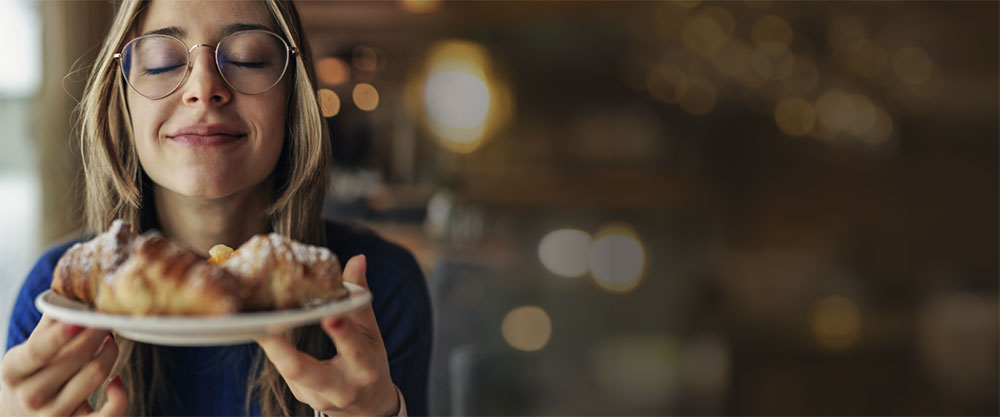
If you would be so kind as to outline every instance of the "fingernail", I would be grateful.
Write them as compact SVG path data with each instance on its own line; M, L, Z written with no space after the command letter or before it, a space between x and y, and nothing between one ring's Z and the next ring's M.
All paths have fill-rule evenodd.
M336 330L340 328L343 324L343 320L339 318L335 318L337 319L334 319L328 323L329 328Z
M75 335L79 333L83 330L83 327L78 325L72 324L67 324L65 328L66 332L72 335Z
M114 376L109 383L109 387L116 387L121 388L122 384L120 376Z

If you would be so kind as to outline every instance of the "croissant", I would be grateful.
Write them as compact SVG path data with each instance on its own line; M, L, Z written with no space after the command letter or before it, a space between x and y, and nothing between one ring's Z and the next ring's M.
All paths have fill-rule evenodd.
M222 261L213 258L211 263L191 251L176 245L157 232L148 232L140 236L135 235L127 222L116 220L108 230L89 241L77 244L70 248L58 262L53 275L52 288L56 293L93 305L97 311L118 314L143 315L218 315L238 312L296 308L304 306L315 300L324 301L342 297L348 293L342 282L339 262L336 256L326 248L307 245L277 234L256 235Z
M253 237L228 256L221 266L241 278L247 288L253 289L246 302L245 309L252 310L283 309L299 307L307 304L313 300L327 300L339 298L347 294L347 289L343 286L340 265L337 257L327 248L307 245L275 233L259 235Z

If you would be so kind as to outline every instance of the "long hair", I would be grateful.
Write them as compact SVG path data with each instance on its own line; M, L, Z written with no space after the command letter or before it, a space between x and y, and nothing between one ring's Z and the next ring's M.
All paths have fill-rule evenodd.
M85 230L93 235L106 230L114 219L122 218L141 230L156 226L151 180L143 173L136 150L125 96L127 87L112 57L136 34L136 25L149 0L126 0L119 5L114 19L89 75L87 85L75 113L84 175L83 212ZM291 63L293 82L286 117L285 139L281 155L272 175L274 187L267 213L273 231L303 242L318 245L326 243L321 218L331 156L329 135L317 102L311 52L295 7L290 1L262 0L275 19L280 36L299 51ZM119 338L120 353L113 372L121 376L130 403L128 413L134 415L147 415L160 401L168 401L168 389L161 371L162 356L154 346ZM311 408L295 401L289 389L272 364L253 346L255 359L249 380L246 407L256 398L260 401L262 415L311 414ZM297 329L287 335L297 347L315 356L321 354L326 335L316 325ZM93 399L98 400L104 393L98 392Z

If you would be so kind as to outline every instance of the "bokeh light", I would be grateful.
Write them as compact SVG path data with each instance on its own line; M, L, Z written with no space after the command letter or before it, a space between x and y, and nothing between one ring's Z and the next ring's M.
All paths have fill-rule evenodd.
M855 104L852 96L840 90L832 89L826 92L817 99L815 107L819 123L825 128L831 131L836 132L842 131L851 127L855 120Z
M350 77L350 68L347 63L341 59L334 57L326 57L319 59L316 63L316 75L320 82L331 86L335 86L345 83Z
M475 43L464 41L444 41L436 44L429 53L427 70L417 85L419 102L425 116L426 126L442 146L455 152L468 153L478 148L486 136L504 123L510 112L510 102L506 88L491 74L491 64L485 48Z
M503 338L509 345L518 350L530 352L540 350L546 346L551 336L552 326L549 316L542 308L535 306L520 306L507 313L502 322L501 330Z
M877 42L870 40L862 40L852 44L847 51L847 60L849 68L858 74L868 78L873 78L881 74L886 65L887 58L883 47Z
M878 146L888 142L892 135L894 129L892 116L883 108L876 106L875 111L875 119L872 127L858 138L864 143L871 146Z
M782 84L788 93L798 95L804 95L812 91L818 83L819 77L819 72L817 66L812 60L804 56L798 55L794 57L794 61L791 72L787 77L782 80Z
M614 292L629 292L639 284L643 274L645 265L645 252L642 244L631 227L624 225L610 225L603 228L596 233L593 245L590 252L589 260L591 273L595 281L601 288Z
M441 1L439 0L401 0L400 3L403 9L411 13L420 14L432 12L436 10L440 7Z
M338 95L334 91L327 89L320 89L317 93L317 97L323 117L333 117L339 113L341 106L341 101Z
M743 73L748 70L753 50L744 42L737 38L730 38L728 41L713 58L713 62L717 70L723 74L734 78L738 77Z
M856 345L860 336L861 318L860 309L854 301L842 296L829 296L819 300L813 305L810 318L813 332L816 339L820 346L828 350L835 351L846 350Z
M538 256L544 267L554 274L564 277L579 277L589 272L589 255L592 243L592 238L588 233L575 229L559 229L546 234L541 240L538 247Z
M933 71L933 63L931 59L925 52L918 48L914 47L906 47L901 49L894 55L892 63L893 70L899 79L903 82L910 85L920 85L926 83L930 78Z
M786 46L776 42L765 42L758 45L754 50L751 56L751 64L758 74L765 78L773 80L780 80L790 75L794 65L794 56Z
M816 117L815 112L810 102L801 97L794 96L782 99L777 105L775 109L775 120L780 129L785 133L791 136L803 136L809 134L814 129Z
M827 35L832 48L836 51L841 52L845 52L850 46L856 42L866 39L866 30L864 25L858 18L850 16L839 16L829 23Z
M728 39L729 35L721 23L710 13L698 13L686 22L682 31L682 40L685 46L690 50L700 55L707 56L711 56L715 55Z
M368 83L359 83L354 88L352 92L352 98L356 106L360 109L366 111L371 111L376 109L379 103L379 96L378 92L374 86Z
M678 67L671 65L658 65L651 68L647 77L646 84L650 94L654 98L665 103L676 103L679 86L685 82L687 78L684 72Z
M768 42L773 42L781 44L786 47L790 47L794 34L792 28L786 20L780 17L772 15L766 15L757 19L753 24L751 34L751 38L755 44L760 44Z
M870 99L863 95L859 94L852 94L855 113L854 122L848 127L847 131L853 135L861 137L868 133L875 125L877 117L877 109Z

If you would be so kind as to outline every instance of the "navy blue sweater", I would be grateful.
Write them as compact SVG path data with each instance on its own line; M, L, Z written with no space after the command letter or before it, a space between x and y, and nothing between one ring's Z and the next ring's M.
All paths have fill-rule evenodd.
M367 280L373 296L372 305L386 347L392 379L402 392L409 415L427 415L427 386L432 337L432 316L429 296L422 271L409 252L358 226L326 222L327 247L344 262L358 254L365 254L368 260ZM164 409L155 410L157 415L244 415L247 381L254 351L259 350L253 343L228 346L204 347L163 347L168 389L177 398ZM34 303L36 297L50 287L54 268L60 257L75 241L53 247L43 254L25 281L15 303L9 329L7 349L24 342L42 317ZM258 404L252 404L250 415L259 415ZM330 342L326 359L336 353Z

